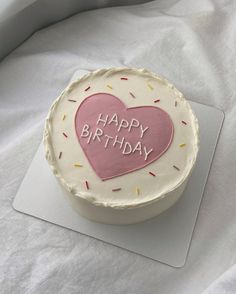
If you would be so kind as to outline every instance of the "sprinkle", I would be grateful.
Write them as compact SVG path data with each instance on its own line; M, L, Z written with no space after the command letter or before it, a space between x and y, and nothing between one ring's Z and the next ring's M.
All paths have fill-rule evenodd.
M114 88L110 85L108 85L106 86L110 89L112 89Z
M88 191L89 189L89 185L87 181L85 181L85 184Z
M154 173L150 172L148 173L154 177L156 177L156 175Z
M174 164L173 167L174 168L179 171L181 170L176 166Z
M59 157L57 158L61 159L62 153L61 151L59 154Z
M186 125L188 124L186 122L182 120L182 123Z
M139 195L140 194L140 190L137 186L135 189L136 194Z
M134 94L131 92L128 93L133 97L131 98L136 98Z
M62 118L62 120L65 120L66 116L66 114L64 114Z
M92 87L89 86L83 91L87 91Z
M153 102L155 103L160 102L160 99L158 99Z
M152 85L148 83L148 86L150 90L153 90L154 89Z
M119 79L124 80L128 80L128 78L126 77L122 77Z
M75 166L73 167L83 167L83 165L77 163L73 165Z
M73 102L77 102L77 101L72 99L68 99L68 101Z
M63 134L67 139L68 135L67 134L63 132Z
M185 147L187 145L184 143L182 144L180 144L179 147Z
M177 101L175 101L175 107L177 107Z
M114 192L119 191L122 189L120 188L116 188L111 190Z

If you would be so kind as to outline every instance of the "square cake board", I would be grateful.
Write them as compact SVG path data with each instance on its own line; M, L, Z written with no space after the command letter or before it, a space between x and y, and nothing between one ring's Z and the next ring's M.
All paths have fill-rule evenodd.
M42 144L40 146L28 170L13 202L14 209L18 211L98 239L174 267L181 267L185 264L200 205L211 164L224 118L224 113L217 109L194 102L190 102L193 109L199 121L200 133L200 147L198 159L183 195L177 203L165 212L154 218L138 224L128 225L108 225L92 222L80 216L77 212L73 210L56 180L44 156L44 152Z

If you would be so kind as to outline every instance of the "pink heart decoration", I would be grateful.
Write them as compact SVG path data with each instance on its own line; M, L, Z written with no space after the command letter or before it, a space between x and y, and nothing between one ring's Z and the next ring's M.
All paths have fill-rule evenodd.
M173 138L174 130L173 124L169 115L163 110L157 107L151 106L143 106L127 108L121 100L113 95L106 93L96 93L86 98L80 105L75 116L75 130L80 144L87 158L97 175L103 180L109 179L129 173L142 168L154 161L164 154L171 144Z

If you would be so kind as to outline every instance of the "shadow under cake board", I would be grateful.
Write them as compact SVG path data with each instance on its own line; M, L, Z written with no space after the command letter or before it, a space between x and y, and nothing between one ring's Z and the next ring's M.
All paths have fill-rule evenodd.
M163 213L156 217L142 223L122 226L101 224L90 221L82 217L75 211L71 207L69 202L63 193L46 161L42 144L40 146L26 174L13 202L13 207L18 211L41 219L95 238L133 252L174 267L181 267L185 264L192 237L193 232L205 186L208 176L220 132L224 118L223 112L215 108L194 102L190 103L199 121L200 133L200 148L198 158L193 171L183 195L175 205Z

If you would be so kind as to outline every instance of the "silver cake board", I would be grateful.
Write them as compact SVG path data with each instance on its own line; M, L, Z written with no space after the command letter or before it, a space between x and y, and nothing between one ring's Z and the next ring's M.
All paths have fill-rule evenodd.
M223 112L215 108L192 102L191 105L194 110L199 121L200 129L200 150L196 165L183 195L177 203L171 208L157 217L142 223L122 226L101 224L90 221L82 217L72 209L68 201L60 188L44 157L43 145L40 146L28 170L13 202L13 207L18 211L75 231L98 239L122 248L174 267L181 267L185 264L193 233L205 185L207 180L221 127L223 123L224 116Z

